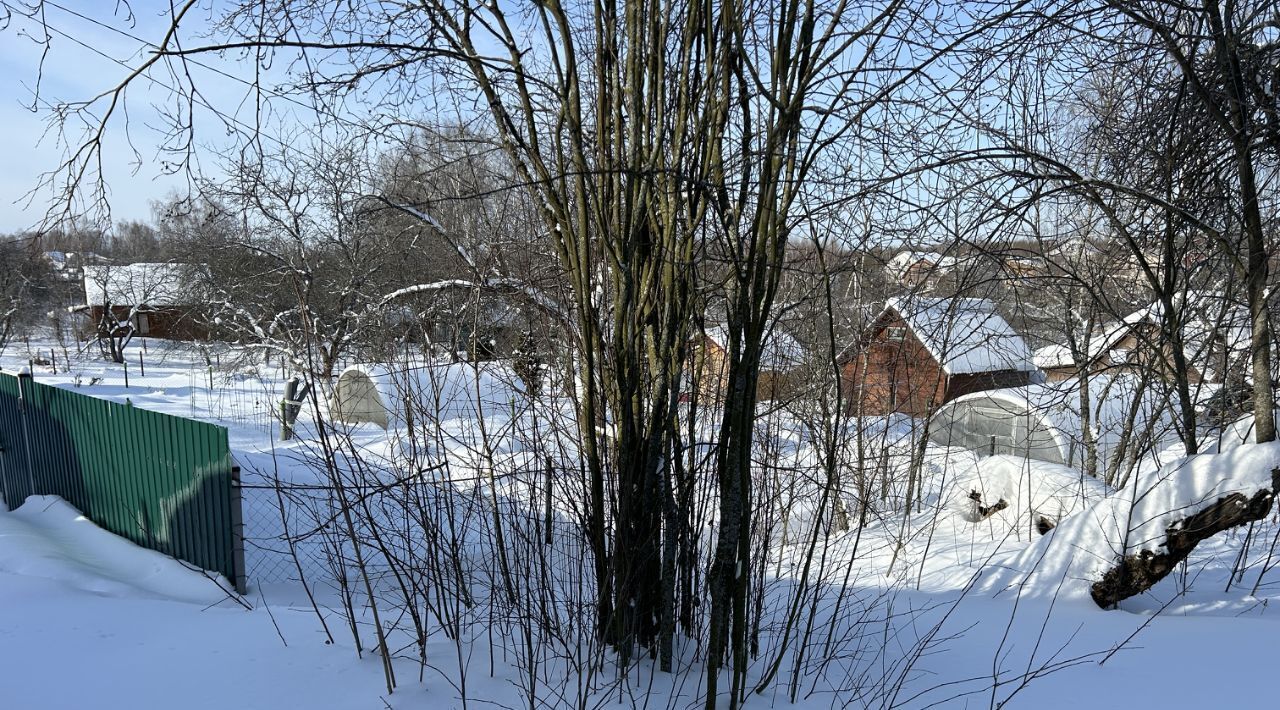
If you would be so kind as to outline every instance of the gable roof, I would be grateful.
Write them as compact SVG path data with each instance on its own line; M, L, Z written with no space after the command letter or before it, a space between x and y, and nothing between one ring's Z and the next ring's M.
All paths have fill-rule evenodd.
M967 298L928 298L912 296L889 298L885 310L897 313L947 374L968 374L1004 371L1035 371L1032 355L1024 341L996 311L994 304L989 299Z
M1250 336L1249 314L1246 308L1227 299L1221 292L1205 291L1189 291L1179 294L1174 304L1181 312L1183 321L1182 336L1188 357L1209 355L1215 339L1233 356L1248 351ZM1118 343L1136 328L1143 325L1160 326L1163 316L1163 305L1156 301L1105 327L1090 339L1087 350L1087 362L1092 363L1114 349ZM1037 351L1037 364L1043 366L1071 367L1077 364L1066 346L1049 346ZM1057 365L1042 365L1041 360L1057 360Z
M762 371L773 372L785 372L796 368L803 364L806 354L804 348L792 337L774 326L765 336L760 366ZM728 331L726 326L718 325L705 330L705 336L726 352L728 351Z
M134 306L145 305L153 307L191 305L200 301L193 284L193 270L205 267L186 264L152 263L137 263L126 265L85 265L84 270L84 286L87 306L98 306L108 302L120 306Z

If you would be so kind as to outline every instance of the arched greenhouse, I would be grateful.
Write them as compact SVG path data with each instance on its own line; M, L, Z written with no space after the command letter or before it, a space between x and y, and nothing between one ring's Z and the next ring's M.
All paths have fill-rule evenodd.
M1080 393L1078 379L1020 387L978 392L960 397L941 407L930 420L929 438L932 443L972 450L982 455L1013 455L1081 468L1087 455L1080 411ZM1165 399L1153 382L1142 388L1136 376L1118 375L1113 377L1097 376L1090 380L1090 409L1099 470L1104 472L1120 446L1124 445L1130 454L1149 445L1160 448L1175 435Z

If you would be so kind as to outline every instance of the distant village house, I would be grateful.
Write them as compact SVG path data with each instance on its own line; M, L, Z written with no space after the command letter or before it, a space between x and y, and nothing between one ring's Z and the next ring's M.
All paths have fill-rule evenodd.
M956 266L957 260L953 257L927 251L902 251L891 258L886 265L885 269L891 279L899 284L908 288L928 287L935 284L943 276Z
M137 263L126 265L84 265L83 270L87 313L92 327L101 330L104 323L113 323L118 328L132 328L136 336L183 340L201 339L207 336L207 330L198 317L203 304L193 283L197 270L203 268L195 265L154 263ZM103 319L109 307L111 317Z
M1150 370L1163 379L1170 379L1174 373L1173 350L1162 332L1162 306L1154 303L1093 334L1078 359L1064 344L1047 346L1036 351L1034 359L1049 381L1060 381L1077 377L1083 372L1091 374ZM1194 384L1203 381L1218 382L1247 355L1249 343L1248 313L1242 306L1227 303L1219 294L1192 291L1187 293L1178 305L1181 310L1183 348L1187 361L1188 381Z
M851 415L878 416L893 413L924 417L941 404L971 392L1031 384L1040 378L1026 344L997 312L992 302L984 298L892 298L861 339L841 356L841 388Z

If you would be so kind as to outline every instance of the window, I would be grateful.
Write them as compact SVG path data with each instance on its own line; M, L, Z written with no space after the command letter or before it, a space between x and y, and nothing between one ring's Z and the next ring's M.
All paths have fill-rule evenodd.
M140 335L146 335L150 333L150 325L149 316L146 314L137 314L137 330Z
M886 329L886 339L890 342L902 342L905 340L906 332L906 327L892 326Z

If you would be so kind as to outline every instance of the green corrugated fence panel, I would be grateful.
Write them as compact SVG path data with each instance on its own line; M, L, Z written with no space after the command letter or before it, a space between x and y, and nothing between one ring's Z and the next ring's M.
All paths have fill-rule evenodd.
M102 528L238 582L231 507L236 500L227 431L224 427L122 405L0 373L0 492L12 509L30 494L57 494L71 503Z
M31 493L28 473L26 449L22 426L22 416L19 405L20 391L18 378L0 373L0 494L9 508L15 508Z

